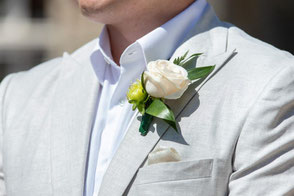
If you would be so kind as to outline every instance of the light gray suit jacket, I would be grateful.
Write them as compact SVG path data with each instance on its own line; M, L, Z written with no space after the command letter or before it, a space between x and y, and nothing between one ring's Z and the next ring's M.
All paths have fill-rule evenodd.
M251 37L236 27L220 22L209 7L204 17L189 34L186 41L178 48L173 57L179 56L188 50L192 53L204 52L204 56L198 59L197 66L216 65L214 72L201 83L190 86L181 99L167 102L174 111L181 130L179 135L165 123L155 120L147 136L143 137L138 133L139 121L135 119L132 124L105 174L99 195L106 196L130 195L134 196L149 195L169 196L174 195L203 195L207 196L228 195L294 195L294 60L291 54L277 49ZM66 54L62 57L45 63L25 72L9 75L3 80L0 90L1 172L0 170L1 195L18 196L79 196L83 194L84 181L89 139L98 91L98 82L91 65L90 55L97 39L70 55ZM146 156L157 146L174 147L181 157L181 161L146 165Z

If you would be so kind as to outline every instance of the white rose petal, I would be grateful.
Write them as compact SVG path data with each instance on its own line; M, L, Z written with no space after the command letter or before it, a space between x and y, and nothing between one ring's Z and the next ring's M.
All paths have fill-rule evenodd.
M146 91L152 96L157 98L176 99L180 98L187 88L190 82L187 71L183 67L176 65L169 61L165 60L159 60L150 62L147 66L147 70L144 74Z

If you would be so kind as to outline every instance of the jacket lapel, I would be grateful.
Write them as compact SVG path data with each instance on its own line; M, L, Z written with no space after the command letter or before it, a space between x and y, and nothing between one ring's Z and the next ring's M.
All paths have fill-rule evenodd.
M167 100L167 104L171 107L172 111L174 111L176 118L178 118L181 112L182 112L192 99L200 91L201 87L207 83L222 67L226 65L232 57L236 54L235 50L231 51L228 51L216 56L208 57L202 60L199 64L204 65L214 65L216 66L212 73L206 78L203 80L198 81L200 82L196 82L189 86L187 90L181 98L176 100Z
M128 186L131 182L139 167L143 164L147 157L147 156L158 142L163 135L169 128L167 124L159 120L155 119L152 124L149 133L144 137L138 132L140 124L139 117L136 117L139 119L134 119L125 137L119 147L106 172L101 185L99 195L123 195ZM202 20L197 26L197 30L192 33L194 37L184 43L175 53L171 59L182 55L189 50L191 55L193 53L204 52L206 55L196 63L200 66L206 66L211 64L211 63L216 65L214 72L201 83L203 85L216 73L224 66L233 55L233 51L227 51L227 44L228 32L227 28L217 27L219 25L216 21L217 19L211 10L207 10L205 21ZM167 102L174 112L177 118L179 115L192 98L196 95L196 90L200 89L201 86L196 84L189 87L183 96L177 100Z
M94 117L96 100L99 88L97 79L91 66L89 63L81 64L75 61L72 57L65 53L61 67L61 74L58 79L56 90L51 109L50 116L51 123L50 124L51 139L52 182L54 195L82 195L84 185L85 165L86 163L89 139L93 118Z

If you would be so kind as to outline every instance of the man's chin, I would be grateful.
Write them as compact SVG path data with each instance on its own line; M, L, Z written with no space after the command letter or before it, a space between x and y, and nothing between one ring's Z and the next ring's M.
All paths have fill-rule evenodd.
M103 10L103 6L98 3L97 0L79 0L79 6L82 13L84 15L89 17L95 15Z
M107 20L108 20L109 17L106 15L108 15L106 10L107 6L105 6L101 5L94 1L84 0L79 0L79 6L82 14L91 20L95 22L102 23L106 24L104 23L108 21L104 21Z

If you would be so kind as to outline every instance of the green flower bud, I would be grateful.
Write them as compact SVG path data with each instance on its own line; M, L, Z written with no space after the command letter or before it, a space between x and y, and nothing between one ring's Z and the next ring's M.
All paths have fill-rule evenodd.
M129 90L127 94L127 98L129 102L144 102L147 97L148 96L146 91L144 89L142 85L140 80L137 80L136 82L132 84L129 88Z
M133 109L134 109L138 108L141 113L144 113L145 105L145 100L147 99L148 95L146 91L144 89L142 85L140 80L137 80L136 82L132 84L129 88L129 90L127 94L127 98L129 102L130 103L135 105L133 105Z

